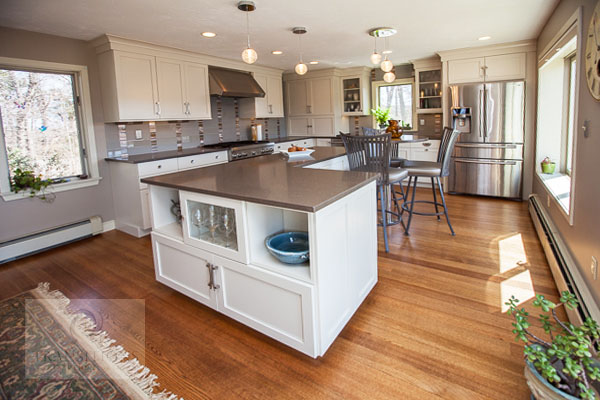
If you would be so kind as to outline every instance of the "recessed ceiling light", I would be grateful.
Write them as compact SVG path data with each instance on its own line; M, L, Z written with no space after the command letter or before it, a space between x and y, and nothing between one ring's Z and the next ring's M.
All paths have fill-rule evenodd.
M491 36L481 36L483 37L479 37L478 40L481 41L485 41L491 39Z
M272 54L276 55L280 55L284 53L283 52L279 50L276 50L272 51Z
M319 61L310 61L309 63L314 65L319 64Z
M202 35L203 36L207 38L214 38L216 35L216 33L212 32L203 32Z
M390 54L394 51L390 50L386 50L381 52L383 53L381 54Z

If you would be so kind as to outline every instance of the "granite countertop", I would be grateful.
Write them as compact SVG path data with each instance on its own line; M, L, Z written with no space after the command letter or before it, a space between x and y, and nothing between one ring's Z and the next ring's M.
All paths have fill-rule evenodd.
M168 159L195 155L223 151L227 151L227 149L223 149L196 147L194 148L190 148L179 150L172 150L153 153L146 153L133 155L129 155L126 157L113 157L105 158L106 161L118 162L122 162L134 164Z
M285 154L275 154L235 161L223 164L142 179L141 181L148 184L201 193L286 208L310 212L315 212L377 179L377 174L364 172L327 170L303 168L308 165L341 156L346 152L340 147L317 147L310 157L306 159L290 162Z

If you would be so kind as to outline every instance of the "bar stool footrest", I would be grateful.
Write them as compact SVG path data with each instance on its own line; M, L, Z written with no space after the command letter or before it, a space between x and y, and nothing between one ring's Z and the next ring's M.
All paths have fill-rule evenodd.
M417 215L428 216L439 216L444 215L444 207L443 203L436 202L428 200L415 200L414 203L421 203L432 204L430 205L436 206L436 205L442 209L442 211L438 212L427 213L425 212L420 212L413 210L413 214ZM404 211L409 212L410 212L410 206L412 205L412 201L407 201L402 204L401 207Z

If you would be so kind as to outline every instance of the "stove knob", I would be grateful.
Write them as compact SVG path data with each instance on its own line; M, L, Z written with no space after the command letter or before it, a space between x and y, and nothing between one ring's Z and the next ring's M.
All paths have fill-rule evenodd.
M256 152L254 151L250 154L253 156L257 155L256 154Z

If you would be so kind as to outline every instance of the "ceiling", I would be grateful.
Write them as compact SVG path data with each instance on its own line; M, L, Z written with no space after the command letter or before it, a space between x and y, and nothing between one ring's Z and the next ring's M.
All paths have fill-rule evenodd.
M373 51L374 39L366 33L373 27L388 26L396 28L399 33L389 39L390 58L396 65L432 55L438 51L515 41L536 38L542 27L559 0L372 0L368 1L360 0L255 0L257 9L250 14L251 43L259 55L257 64L288 70L292 70L298 59L298 37L290 32L293 26L305 26L309 32L301 37L305 61L318 60L320 64L309 68L369 66L369 55ZM237 9L235 0L2 0L0 26L10 27L86 40L90 40L105 33L237 60L245 47L246 15ZM200 35L205 31L217 32L217 37L208 40ZM270 54L272 50L282 50L285 54L277 56ZM490 40L483 42L477 40L483 36L491 36ZM383 39L378 39L378 48L383 47Z

